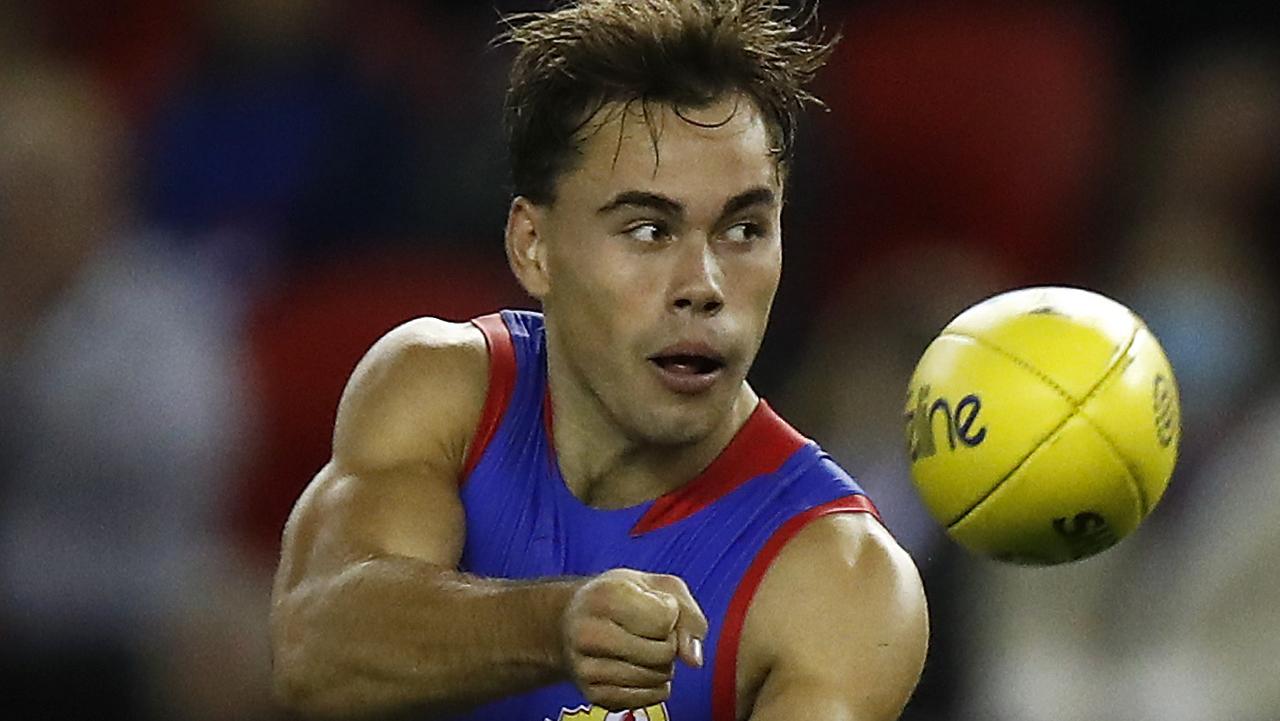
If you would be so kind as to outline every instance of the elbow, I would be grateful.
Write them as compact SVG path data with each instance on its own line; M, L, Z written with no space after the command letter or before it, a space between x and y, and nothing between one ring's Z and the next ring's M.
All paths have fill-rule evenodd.
M325 622L303 603L297 604L287 601L276 605L272 615L272 692L276 706L292 716L304 719L333 720L378 717L403 711L398 695L383 687L340 649L352 647L350 638L334 635L334 624Z
M342 674L318 669L314 662L295 659L276 662L273 667L272 686L276 707L292 718L326 721L349 721L357 719L396 717L410 710L434 711L432 707L424 704L411 706L396 696L374 686L358 675Z
M370 638L343 608L351 603L334 604L333 596L304 590L276 596L271 612L272 692L277 706L295 716L308 719L343 719L379 717L424 709L433 711L434 695L422 690L422 685L409 678L393 661L398 657L394 650L384 652L376 637Z

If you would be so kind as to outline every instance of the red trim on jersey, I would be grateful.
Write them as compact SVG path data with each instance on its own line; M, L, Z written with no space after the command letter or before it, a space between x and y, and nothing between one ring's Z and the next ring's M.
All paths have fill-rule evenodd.
M834 513L857 512L870 513L879 520L879 513L866 495L857 494L843 497L809 509L789 519L768 539L744 574L729 603L717 644L712 681L712 721L736 721L736 683L737 661L741 634L748 608L767 570L786 544L810 522L820 517Z
M543 397L543 418L544 428L550 448L554 448L553 415L552 404L549 383Z
M463 484L473 471L496 432L507 407L515 386L517 374L515 350L509 330L499 313L474 318L471 323L483 332L488 347L489 363L489 380L486 400L458 484Z
M809 441L776 414L762 399L746 422L720 454L703 472L689 483L658 498L631 529L632 537L675 523L696 513L751 479L761 475L774 472L801 447Z

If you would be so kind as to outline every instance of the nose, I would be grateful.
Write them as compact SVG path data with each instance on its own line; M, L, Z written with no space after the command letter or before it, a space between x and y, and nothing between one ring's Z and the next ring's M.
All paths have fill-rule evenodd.
M719 312L724 306L723 277L718 258L708 243L690 243L677 260L677 266L673 279L671 298L672 312L711 316Z

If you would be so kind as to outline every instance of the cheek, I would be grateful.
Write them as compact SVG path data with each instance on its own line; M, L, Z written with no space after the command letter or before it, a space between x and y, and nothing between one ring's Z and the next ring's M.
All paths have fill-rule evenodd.
M564 258L553 266L552 290L578 313L586 312L596 316L624 315L652 293L652 276L606 247L584 248L579 255Z
M768 293L770 301L775 294L780 282L782 267L782 258L780 248L774 251L768 263Z
M582 242L575 248L564 248L551 256L550 271L551 290L544 304L546 309L557 316L560 324L568 329L589 354L599 354L602 349L628 347L645 319L653 314L646 311L660 294L654 280L657 275L609 245L605 239L594 243Z
M556 281L560 282L582 302L590 303L601 314L625 314L639 309L640 305L653 298L659 291L659 280L663 274L658 257L636 253L597 229L583 229L569 242L563 244L555 264Z
M779 284L781 272L781 256L777 249L745 257L741 269L740 278L746 302L755 310L767 312L771 305Z

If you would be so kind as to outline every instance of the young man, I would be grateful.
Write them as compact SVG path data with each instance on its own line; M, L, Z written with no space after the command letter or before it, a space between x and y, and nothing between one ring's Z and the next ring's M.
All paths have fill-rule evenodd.
M520 19L509 39L522 47L512 73L507 110L516 189L505 234L510 265L544 313L503 313L461 325L424 318L399 327L377 343L355 371L338 411L332 459L301 498L286 531L272 614L277 683L283 698L302 712L336 716L412 711L471 719L876 720L897 718L919 676L927 643L925 600L915 566L878 523L873 508L847 474L771 411L744 380L763 336L781 270L781 209L794 115L830 46L810 41L770 2L742 0L587 1Z

